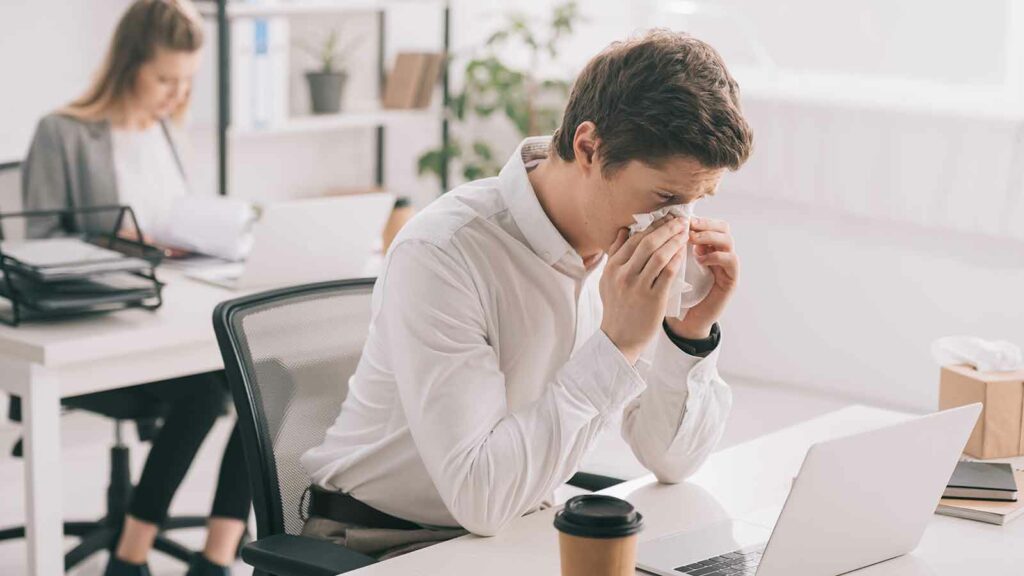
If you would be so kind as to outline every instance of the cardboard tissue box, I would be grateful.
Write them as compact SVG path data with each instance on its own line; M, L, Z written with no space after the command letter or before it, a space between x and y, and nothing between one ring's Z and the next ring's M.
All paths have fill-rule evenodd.
M966 446L964 452L970 456L981 459L1002 458L1024 455L1024 383L1024 370L1001 372L994 371L986 372L978 371L970 366L953 365L941 367L939 402L940 410L978 402L983 402L983 410Z

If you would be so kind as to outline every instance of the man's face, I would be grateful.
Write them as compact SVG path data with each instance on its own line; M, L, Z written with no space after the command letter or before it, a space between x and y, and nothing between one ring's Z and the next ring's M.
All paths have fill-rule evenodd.
M691 157L677 156L662 161L653 166L636 160L630 161L606 178L597 170L592 171L588 179L588 196L591 201L587 202L586 217L590 237L600 242L603 247L611 246L619 230L634 223L633 215L650 212L673 205L686 204L715 193L726 168L707 168Z

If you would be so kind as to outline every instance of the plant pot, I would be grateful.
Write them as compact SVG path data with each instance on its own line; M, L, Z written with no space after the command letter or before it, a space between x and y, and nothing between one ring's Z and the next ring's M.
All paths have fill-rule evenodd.
M306 77L308 82L311 99L312 114L330 114L339 113L341 106L341 98L344 86L347 79L347 74L343 72L307 72Z

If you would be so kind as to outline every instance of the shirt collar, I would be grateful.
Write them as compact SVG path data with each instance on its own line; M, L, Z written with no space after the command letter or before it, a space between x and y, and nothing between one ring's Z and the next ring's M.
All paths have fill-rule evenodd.
M531 250L549 265L553 265L569 253L575 254L574 249L555 227L541 205L528 178L526 165L531 162L547 158L551 137L532 137L523 140L499 173L499 182L502 195L516 224L519 228Z

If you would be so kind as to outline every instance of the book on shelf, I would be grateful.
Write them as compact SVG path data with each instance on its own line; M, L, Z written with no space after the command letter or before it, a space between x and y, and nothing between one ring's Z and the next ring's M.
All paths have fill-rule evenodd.
M285 122L289 115L289 47L290 27L287 17L278 16L265 18L238 18L231 21L231 123L233 127L244 129L266 127Z
M395 64L387 78L382 106L386 109L422 109L429 106L441 71L444 59L443 54L426 52L402 52L397 55Z

